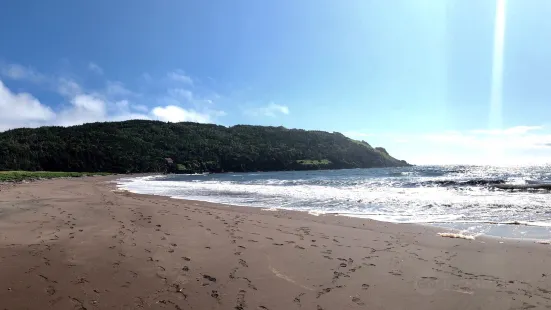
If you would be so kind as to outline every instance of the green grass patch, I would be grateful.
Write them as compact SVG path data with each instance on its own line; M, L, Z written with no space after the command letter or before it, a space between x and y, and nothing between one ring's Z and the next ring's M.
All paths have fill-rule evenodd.
M303 165L327 165L331 164L331 161L327 160L328 159L316 160L311 160L305 159L307 160L297 160L296 162Z
M106 175L110 175L110 173L92 172L94 173L82 172L60 172L38 171L0 171L0 182L14 182L28 180L47 179L69 177L76 177Z
M182 171L186 170L187 168L185 165L181 164L177 164L177 170Z

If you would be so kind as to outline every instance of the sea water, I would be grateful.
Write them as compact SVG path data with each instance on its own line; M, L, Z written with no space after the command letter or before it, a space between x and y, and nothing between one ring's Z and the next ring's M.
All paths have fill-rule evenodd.
M176 198L206 201L232 205L295 210L320 214L327 213L399 223L414 223L454 228L473 235L487 235L531 239L551 239L551 192L547 190L503 190L495 188L495 184L524 184L528 181L551 181L551 166L531 167L451 166L413 166L415 167L333 170L210 174L202 175L164 175L119 179L119 187L136 193L160 195Z

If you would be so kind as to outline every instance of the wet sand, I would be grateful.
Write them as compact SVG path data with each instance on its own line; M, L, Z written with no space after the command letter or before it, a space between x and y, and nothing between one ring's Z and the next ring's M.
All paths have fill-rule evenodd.
M436 235L443 230L412 225L400 225L334 216L316 216L290 211L264 211L254 208L234 207L113 191L114 185L106 183L113 176L43 181L0 188L0 309L327 309L551 309L551 245L487 238L468 240L444 238Z

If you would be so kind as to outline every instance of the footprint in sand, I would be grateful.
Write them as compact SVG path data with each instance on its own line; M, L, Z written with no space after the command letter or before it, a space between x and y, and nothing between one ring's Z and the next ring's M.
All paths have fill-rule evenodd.
M434 277L421 277L421 278L417 280L414 284L415 291L423 295L432 295L436 292L438 284L438 278Z
M216 282L217 280L216 278L205 274L204 276L203 274L203 278L208 280L212 282Z
M326 288L324 289L317 293L317 294L316 298L320 298L321 296L330 292L331 292L332 288Z
M215 298L219 303L220 301L220 297L218 293L218 291L214 290L212 290L211 295L211 297Z
M304 293L300 293L298 296L293 299L294 302L299 304L300 306L301 301L301 297L306 294Z
M245 297L246 291L244 290L240 290L237 296L236 304L235 309L238 310L243 310L246 308Z
M230 280L231 279L235 279L235 273L237 272L238 268L233 268L229 275Z
M364 306L365 304L361 299L357 297L353 297L352 300L355 303L360 306Z
M54 295L55 293L56 295L56 289L52 286L48 286L46 289L46 293L50 296Z

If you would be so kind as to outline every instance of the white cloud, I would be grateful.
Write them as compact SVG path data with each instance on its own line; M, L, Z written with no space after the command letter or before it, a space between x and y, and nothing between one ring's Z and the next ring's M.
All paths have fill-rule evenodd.
M110 103L93 94L85 94L81 93L72 95L76 84L67 79L66 84L70 90L66 92L67 96L71 98L68 106L63 107L56 112L28 93L22 93L16 94L11 91L0 81L0 131L22 127L35 127L47 125L55 125L66 126L75 125L92 122L135 119L153 119L151 115L129 112L130 103L126 100ZM109 113L108 105L112 105L115 109L115 113Z
M187 110L183 108L172 105L162 107L157 107L152 110L151 113L155 118L162 121L173 122L186 122L184 121L203 123L208 123L212 122L211 117L207 114L200 113L194 110Z
M106 114L105 102L100 99L94 97L90 95L78 95L71 101L76 110L83 113L96 115L100 116Z
M251 108L244 110L245 115L256 116L263 116L274 117L278 114L282 114L287 115L291 112L287 106L271 103L266 106L263 107Z
M90 62L88 65L88 69L93 72L100 75L103 75L104 72L102 68L98 65L96 63Z
M37 72L31 68L27 67L17 64L8 64L6 65L2 64L0 68L0 74L5 77L14 80L18 80L29 81L34 83L38 83L43 82L46 78L45 76Z
M16 94L12 92L0 81L0 131L20 127L33 127L43 122L49 121L55 118L55 113L48 107L42 104L35 98L31 95L27 93L20 93Z
M191 85L193 85L193 79L189 76L185 74L182 70L174 70L176 71L169 72L167 75L168 78L173 81Z
M26 67L17 64L7 65L0 64L0 75L13 79L39 84L49 90L59 94L66 99L65 104L55 109L43 104L29 93L15 93L9 89L0 81L0 131L21 127L35 127L47 125L69 126L92 122L113 121L119 121L133 119L148 119L175 122L187 121L205 123L213 122L217 118L227 114L223 112L212 108L213 103L210 99L202 98L196 98L192 91L182 88L175 88L168 90L162 97L156 96L150 97L153 102L157 99L158 105L152 108L138 102L144 96L131 90L119 81L107 81L104 88L95 90L87 89L68 76L47 76ZM169 76L176 81L191 84L194 82L180 70L176 70ZM90 62L89 69L100 73L98 66ZM144 74L143 79L152 79L148 74ZM185 105L193 107L186 109ZM138 100L137 105L133 100Z
M57 116L55 123L58 125L65 126L76 125L86 123L107 120L106 103L99 98L86 94L75 96L71 101L71 106L68 107L60 111Z

